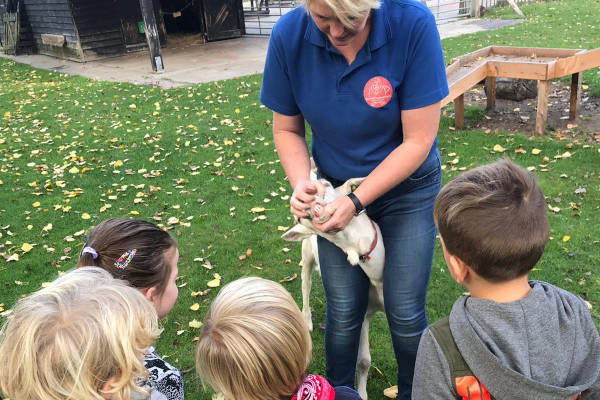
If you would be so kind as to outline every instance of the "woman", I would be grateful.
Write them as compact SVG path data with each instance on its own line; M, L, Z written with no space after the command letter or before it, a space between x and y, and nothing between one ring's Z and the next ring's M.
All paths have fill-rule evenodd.
M264 73L261 101L273 111L274 141L283 166L294 191L290 202L291 212L298 217L306 217L316 192L315 184L309 180L310 161L305 139L305 119L312 128L312 152L319 174L337 186L348 178L366 176L364 182L350 195L339 199L327 206L322 214L314 215L315 226L322 231L333 233L343 229L354 215L364 211L380 225L386 250L384 285L385 304L398 366L399 399L410 399L415 357L421 333L427 325L425 306L436 232L432 216L433 205L441 184L440 158L436 147L441 101L448 93L442 50L434 17L424 5L410 0L307 0L304 8L298 8L284 15L273 28ZM327 375L333 386L352 386L361 327L368 300L368 279L361 269L349 265L343 252L331 243L319 238L319 255L327 303L325 342Z

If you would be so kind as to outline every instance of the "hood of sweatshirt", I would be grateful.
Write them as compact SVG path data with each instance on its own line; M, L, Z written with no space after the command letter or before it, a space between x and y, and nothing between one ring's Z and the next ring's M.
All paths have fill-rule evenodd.
M598 382L600 375L600 339L587 307L583 300L571 293L544 282L530 281L531 291L524 299L514 302L502 303L465 296L455 303L450 316L450 326L456 343L467 364L492 395L498 399L524 399L569 400Z

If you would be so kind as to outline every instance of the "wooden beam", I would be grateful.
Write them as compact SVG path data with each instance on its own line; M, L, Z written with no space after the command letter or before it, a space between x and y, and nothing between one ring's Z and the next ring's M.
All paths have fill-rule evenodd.
M559 78L564 76L600 66L600 48L596 48L596 49L577 54L571 57L563 59L557 61L554 73L552 78Z
M547 118L548 100L550 81L548 80L539 80L538 83L537 113L536 122L536 134L540 135L544 135L546 130Z
M464 129L464 94L459 95L454 101L455 115L455 127L459 129Z
M495 61L488 61L489 71L489 76L515 78L519 79L540 80L547 80L552 78L548 76L548 64L546 63L533 62L529 63L518 61L519 62L501 61L493 60Z
M493 46L492 45L492 54L499 55L529 57L535 56L536 57L549 57L553 58L557 57L559 58L570 57L582 51L578 49L544 48L530 47Z
M164 65L160 49L160 42L156 18L154 11L153 0L140 0L140 7L145 27L144 29L149 50L152 68L154 72L164 72Z
M466 69L467 73L465 75L458 77L448 77L449 85L449 90L450 92L448 96L442 100L441 105L444 106L458 97L482 80L486 78L487 68L486 64L482 64L477 69L473 70Z
M481 16L480 13L480 6L481 1L479 0L472 0L471 5L471 7L470 16L473 17L477 18Z
M570 104L569 121L575 121L577 117L577 110L581 94L581 72L577 72L579 73L572 74L571 87L570 100Z
M487 77L486 80L486 89L487 105L486 109L489 111L494 109L495 105L496 95L496 77Z

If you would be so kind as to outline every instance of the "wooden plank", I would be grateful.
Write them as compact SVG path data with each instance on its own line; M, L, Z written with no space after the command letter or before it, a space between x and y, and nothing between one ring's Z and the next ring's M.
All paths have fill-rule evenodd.
M500 61L489 61L488 63L489 76L536 80L546 80L551 79L548 75L548 65L544 63L524 63L520 62L518 63L507 61L508 62Z
M42 34L41 37L42 43L46 45L61 47L65 44L65 36L63 35L49 34Z
M536 134L540 135L544 135L546 127L547 121L548 97L549 93L549 80L539 80L538 83L537 113L536 122Z
M464 129L464 94L459 95L454 101L455 115L455 127L459 129Z
M559 60L556 63L555 69L552 78L558 78L575 73L600 66L600 48L597 48L565 59Z
M487 68L486 64L482 64L475 69L471 70L465 75L457 79L455 79L453 83L449 85L449 90L450 92L448 96L442 100L441 104L444 106L455 99L469 89L474 86L486 77L487 73Z
M489 111L494 109L495 105L496 95L496 77L487 76L486 81L486 87L487 105L486 109Z
M476 61L481 57L485 57L490 55L492 47L488 45L488 47L483 48L467 54L456 58L456 59L460 64L461 65L465 65Z
M492 46L492 54L510 56L530 57L533 55L537 57L559 57L559 58L571 56L582 50L580 49L572 49L550 48L522 47L500 46Z
M581 88L582 80L581 71L572 75L571 85L570 100L570 104L569 121L575 121L577 117L577 109L579 104L581 93Z
M165 71L160 49L160 43L158 29L152 0L140 0L140 5L145 28L145 32L150 55L152 68L154 72L160 72Z

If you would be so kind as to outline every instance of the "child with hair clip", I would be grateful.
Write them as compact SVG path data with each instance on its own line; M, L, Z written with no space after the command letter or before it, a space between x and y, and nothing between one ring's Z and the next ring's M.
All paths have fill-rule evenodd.
M165 318L173 307L178 296L178 289L176 283L179 256L176 239L152 223L143 220L114 218L104 221L91 230L80 256L78 266L94 266L101 267L115 277L124 280L137 289L153 304L160 319ZM148 379L140 384L151 390L151 400L184 400L183 380L179 370L160 358L154 348L150 348L144 359L144 363L150 374Z
M213 302L207 314L197 347L196 368L203 382L208 383L217 391L222 392L227 400L272 400L276 399L309 400L360 400L358 393L349 387L332 388L325 378L307 373L308 366L311 361L312 344L308 328L298 307L289 293L278 283L260 278L252 277L236 280L223 287Z
M140 292L98 268L80 268L64 275L46 287L20 300L14 307L0 330L0 391L13 400L61 400L104 399L123 400L147 398L148 390L140 388L137 384L138 380L148 374L142 362L144 353L160 334L156 311Z

